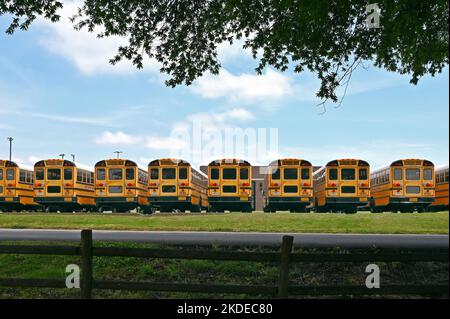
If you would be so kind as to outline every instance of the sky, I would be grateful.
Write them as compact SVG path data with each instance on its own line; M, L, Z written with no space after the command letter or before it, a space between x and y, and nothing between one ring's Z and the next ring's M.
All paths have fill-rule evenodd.
M313 74L295 74L289 71L283 73L268 67L260 76L253 71L258 64L240 44L219 46L219 57L222 67L219 76L205 74L190 86L166 87L164 81L167 77L159 72L159 65L154 61L147 59L142 70L138 70L126 61L112 67L108 62L124 39L120 38L97 39L94 34L84 31L74 31L68 18L77 4L70 2L65 5L60 23L52 23L38 19L27 32L18 31L11 36L4 33L12 18L0 15L0 159L9 157L8 135L14 137L13 160L30 166L40 159L58 158L59 154L76 155L76 162L92 166L99 160L115 157L114 151L122 151L121 157L132 159L144 167L153 159L168 157L182 157L197 167L217 158L239 157L249 160L254 165L264 165L277 158L294 157L309 160L315 165L323 165L336 158L360 158L369 162L373 168L383 167L400 158L425 158L434 162L436 166L447 165L449 156L449 77L448 68L434 77L424 76L417 86L409 84L409 77L379 69L367 62L367 68L357 70L352 77L345 98L339 107L331 103L326 103L326 112L318 105L321 101L314 95L320 84Z

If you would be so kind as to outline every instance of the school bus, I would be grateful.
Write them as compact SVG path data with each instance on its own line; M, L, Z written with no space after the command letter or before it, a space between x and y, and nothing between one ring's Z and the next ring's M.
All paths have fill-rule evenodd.
M443 166L445 167L436 168L435 173L435 182L436 186L435 191L435 200L428 208L429 211L438 211L449 210L449 166Z
M250 163L246 161L238 159L222 159L211 162L208 166L208 199L210 207L212 211L222 212L226 210L233 211L252 212L254 206L253 199L252 176L252 167Z
M366 161L358 159L339 159L328 162L328 164L314 173L314 207L316 212L323 212L328 211L335 212L356 213L358 209L368 205L370 194L370 165Z
M149 184L149 201L152 206L158 207L161 212L170 212L175 210L184 211L188 210L192 212L200 212L203 210L208 210L208 203L207 190L208 180L206 175L196 170L186 161L178 159L165 158L152 161L148 164Z
M34 166L34 183L35 202L39 204L48 212L62 211L95 210L94 178L94 173L88 168L82 168L71 161L59 159L49 159L37 162Z
M16 163L8 160L0 160L0 211L10 211L33 210L37 208L37 207L34 201L33 182L33 169Z
M308 206L312 205L313 195L313 188L312 177L313 171L311 163L305 160L289 158L291 159L281 159L271 162L269 165L264 184L264 212L275 212L278 210L288 210L291 212L306 212Z
M151 213L155 210L149 205L148 196L149 198L148 183L148 172L138 167L136 163L127 159L106 159L95 164L95 188L97 209L101 212L110 210L114 212L126 212L135 209L144 213Z
M371 177L371 201L370 203L371 211L375 213L384 211L401 212L425 211L427 207L433 203L435 195L434 164L428 160L418 159L401 159L393 162L387 167L372 172Z

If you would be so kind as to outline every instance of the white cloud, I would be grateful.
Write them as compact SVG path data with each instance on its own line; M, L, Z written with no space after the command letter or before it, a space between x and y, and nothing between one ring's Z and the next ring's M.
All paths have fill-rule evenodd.
M120 131L114 133L109 131L104 131L101 136L95 139L95 143L99 144L100 145L129 145L136 144L142 141L142 139L140 136L136 136L130 135Z
M197 80L193 86L192 91L197 94L205 98L213 99L217 98L226 97L233 100L256 101L260 100L281 98L291 94L293 90L292 84L290 78L280 73L270 69L261 75L251 74L246 74L234 75L223 68L218 75L214 76L210 74L204 76Z
M161 137L151 136L153 137L148 137L145 145L148 148L156 150L167 150L174 151L182 149L188 146L188 145L185 140L173 136L165 137Z
M37 24L45 29L45 36L40 38L40 43L51 52L61 56L72 62L77 68L81 72L86 75L103 74L131 74L139 71L128 61L123 61L113 66L108 62L117 52L118 47L127 43L127 39L117 36L112 36L104 38L97 38L96 33L101 29L97 28L94 32L89 32L85 29L77 31L73 29L73 25L69 20L76 12L77 8L83 4L79 1L66 1L63 8L60 12L61 17L59 22L54 23L40 19ZM144 65L144 71L158 72L158 66L155 60L146 59Z

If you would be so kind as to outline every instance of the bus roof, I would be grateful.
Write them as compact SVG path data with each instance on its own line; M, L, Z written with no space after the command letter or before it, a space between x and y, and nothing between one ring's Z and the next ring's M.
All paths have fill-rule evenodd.
M160 158L162 159L157 159L152 161L147 165L150 166L169 165L187 166L191 166L189 162L186 161L181 159L169 158Z
M229 165L249 166L251 166L251 164L247 161L239 159L231 158L229 159L220 159L213 161L208 164L208 166L212 166Z
M93 168L87 165L82 164L80 163L76 163L68 160L58 159L46 159L48 160L43 160L39 161L34 164L34 167L43 167L47 165L55 165L57 164L64 167L75 167L92 172L93 172Z
M282 162L297 161L298 161L299 164L298 165L305 166L312 166L312 164L308 161L302 159L296 158L281 158L283 159L279 159L272 161L269 165L269 166L273 166L292 165L296 165L298 164L282 164Z
M20 163L17 163L13 161L5 160L0 160L0 166L7 167L16 167L30 171L33 171L33 167L32 166Z
M354 159L346 158L344 159L337 159L329 162L324 166L339 166L339 163L342 162L349 162L356 161L359 167L360 166L370 166L368 162L360 159Z

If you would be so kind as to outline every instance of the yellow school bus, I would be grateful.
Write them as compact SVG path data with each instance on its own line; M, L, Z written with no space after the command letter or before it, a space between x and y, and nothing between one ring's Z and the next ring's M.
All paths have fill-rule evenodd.
M435 201L428 207L429 211L438 211L449 210L449 166L441 167L435 170L435 181L436 185L435 192Z
M433 203L435 195L435 187L434 164L428 160L418 159L405 159L395 161L387 167L372 172L371 177L371 199L370 206L372 212L392 211L393 212L403 212L424 211L427 207Z
M325 211L335 212L356 213L359 207L367 206L369 202L370 192L370 179L369 181L370 167L367 161L357 159L340 159L331 161L325 166L314 173L314 206L316 212L327 212Z
M254 205L253 198L252 175L252 167L249 162L237 159L221 159L211 162L208 166L208 199L210 207L212 211L222 212L226 210L233 211L252 212Z
M20 166L14 162L6 160L0 160L0 211L12 211L31 210L35 210L37 207L34 201L33 182L33 169L20 165Z
M135 162L125 159L108 159L97 162L95 166L95 187L97 208L101 212L110 210L114 212L126 212L135 209L144 213L153 213L153 208L149 205L148 196L149 198L148 183L148 174L146 170L139 168Z
M162 212L171 212L175 210L184 211L188 210L192 212L199 212L202 210L208 210L207 186L208 182L207 176L193 168L187 161L177 159L165 158L152 161L148 164L149 184L149 193L150 191L149 201L151 205L158 208Z
M290 159L281 159L271 162L269 165L264 184L264 212L275 212L278 210L288 210L291 212L306 212L308 206L312 205L313 193L313 186L312 177L313 171L311 163L305 160L289 158Z
M94 173L88 168L82 168L70 161L59 159L49 159L37 162L34 166L34 185L35 199L36 203L40 204L47 212L62 211L95 210Z

